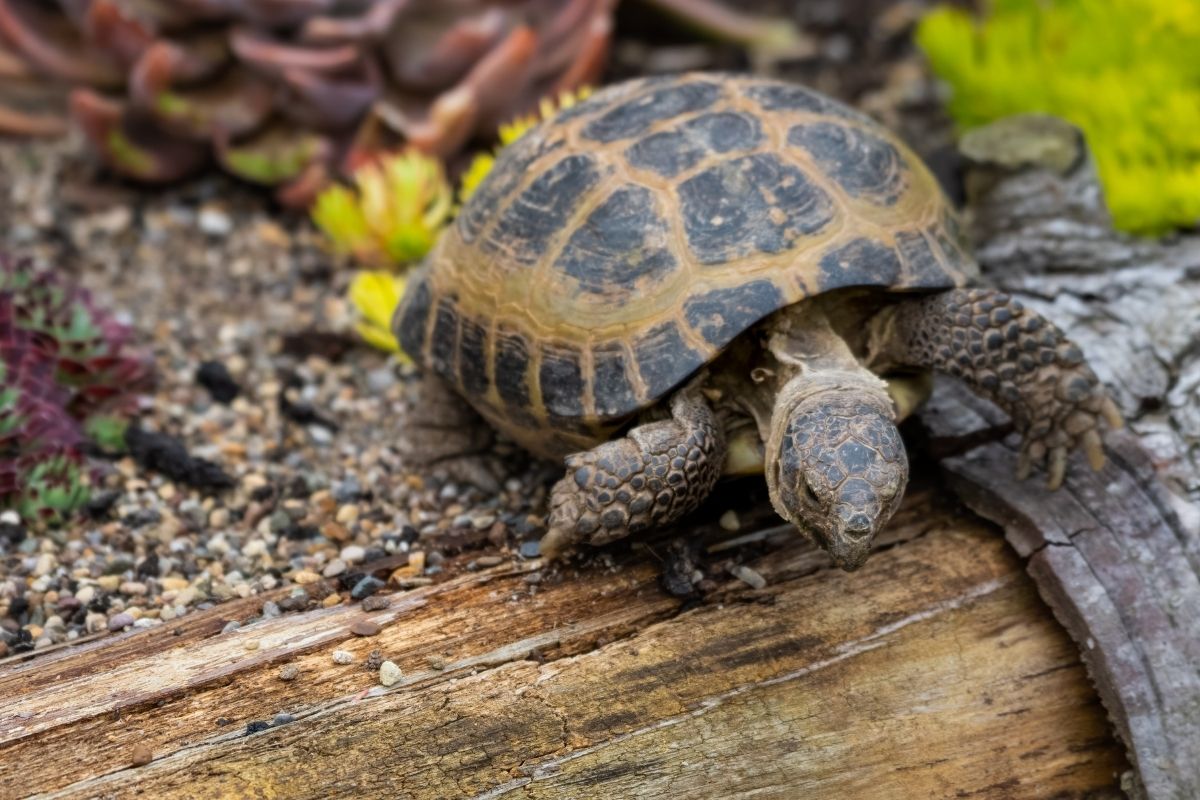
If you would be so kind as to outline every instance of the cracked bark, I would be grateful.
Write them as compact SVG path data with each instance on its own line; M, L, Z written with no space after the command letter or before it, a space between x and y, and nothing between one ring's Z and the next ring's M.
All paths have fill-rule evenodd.
M1091 474L1081 458L1074 458L1070 479L1059 493L1048 493L1034 480L1017 483L1015 437L972 447L1006 429L1004 414L955 385L942 383L921 416L952 485L971 509L1002 526L1042 594L1078 645L1106 709L1137 771L1124 787L1132 796L1183 800L1200 796L1200 601L1200 345L1200 236L1190 235L1163 242L1127 238L1113 233L1092 163L1077 132L1059 123L1026 117L1007 121L964 140L963 150L971 163L967 186L973 212L971 231L985 277L1056 321L1080 345L1122 409L1129 429L1107 437L1110 461L1102 472Z

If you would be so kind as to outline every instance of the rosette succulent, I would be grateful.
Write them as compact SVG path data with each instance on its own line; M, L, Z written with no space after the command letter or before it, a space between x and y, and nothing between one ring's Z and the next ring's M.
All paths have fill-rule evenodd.
M26 521L59 524L87 499L90 476L83 453L89 435L107 446L120 441L124 418L132 409L138 393L149 388L152 376L149 360L127 348L131 331L97 306L87 293L64 283L58 272L35 270L30 264L0 257L0 507L16 509Z
M0 0L0 131L45 135L64 129L63 105L116 172L146 182L170 181L198 171L213 159L241 178L276 187L282 200L306 204L332 175L351 171L378 151L407 145L443 159L458 153L475 135L491 136L498 124L536 106L538 99L596 81L606 60L616 0ZM791 39L791 26L749 17L716 0L650 0L691 25L728 38L778 45Z

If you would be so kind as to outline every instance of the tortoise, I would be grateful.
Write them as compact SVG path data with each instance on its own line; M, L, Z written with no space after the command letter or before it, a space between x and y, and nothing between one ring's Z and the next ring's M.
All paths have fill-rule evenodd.
M618 83L557 114L509 146L410 281L392 323L400 344L425 373L406 453L461 480L496 485L485 463L491 439L480 418L537 456L564 460L565 476L552 487L543 555L553 556L584 543L599 544L675 521L696 508L723 474L762 471L774 509L825 548L836 564L850 571L865 563L874 536L895 512L908 480L908 460L896 423L923 399L935 369L956 377L1009 412L1023 440L1018 475L1045 464L1051 489L1062 483L1069 451L1081 447L1097 470L1104 463L1101 424L1120 425L1120 415L1078 349L1049 321L1007 294L982 286L954 210L928 168L898 138L863 114L800 85L747 76L691 72Z

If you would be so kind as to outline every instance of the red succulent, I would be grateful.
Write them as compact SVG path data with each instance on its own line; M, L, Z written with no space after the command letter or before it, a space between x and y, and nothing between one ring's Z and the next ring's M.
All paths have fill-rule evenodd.
M348 171L378 151L404 143L445 158L458 153L477 134L490 139L499 123L532 109L538 100L597 80L606 61L616 0L56 0L0 0L0 132L53 133L63 129L60 100L69 91L69 111L113 170L149 182L170 181L195 172L214 158L233 174L277 188L285 201L307 202L332 174ZM785 38L790 28L745 16L714 0L649 0L697 27L733 38L757 40Z

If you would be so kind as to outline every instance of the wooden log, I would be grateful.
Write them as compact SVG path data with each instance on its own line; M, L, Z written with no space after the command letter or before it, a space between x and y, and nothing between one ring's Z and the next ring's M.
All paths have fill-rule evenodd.
M852 575L833 569L824 554L790 534L748 564L768 581L761 591L733 581L699 604L686 604L661 592L652 560L635 556L611 569L539 570L539 563L509 564L394 596L388 609L367 614L358 604L287 615L219 634L232 606L218 606L190 620L6 665L0 677L0 795L65 797L388 796L411 798L477 797L820 796L942 796L959 792L975 797L1101 796L1114 792L1125 765L1087 680L1078 652L1039 600L1018 559L991 527L955 510L937 488L914 492L868 567ZM403 669L402 683L388 690L361 664L375 648ZM378 636L353 638L347 628L364 617L381 624ZM248 734L248 723L273 720L282 711L296 719ZM355 654L354 665L336 665L330 654L341 647ZM284 664L299 668L295 680L279 679Z
M1108 436L1109 465L1095 474L1076 456L1065 488L1051 494L1032 481L1016 482L1017 437L971 449L972 445L1006 430L1007 420L997 409L956 385L944 381L921 415L936 451L960 454L942 461L950 482L971 509L1002 526L1049 604L1079 646L1104 703L1136 769L1137 779L1124 787L1133 795L1176 800L1200 797L1200 510L1200 392L1195 391L1200 375L1200 238L1194 236L1167 243L1129 239L1112 230L1095 172L1079 132L1051 117L1022 117L1005 121L968 136L963 147L975 170L968 177L977 250L985 273L993 282L1058 322L1083 348L1125 413L1133 433Z

